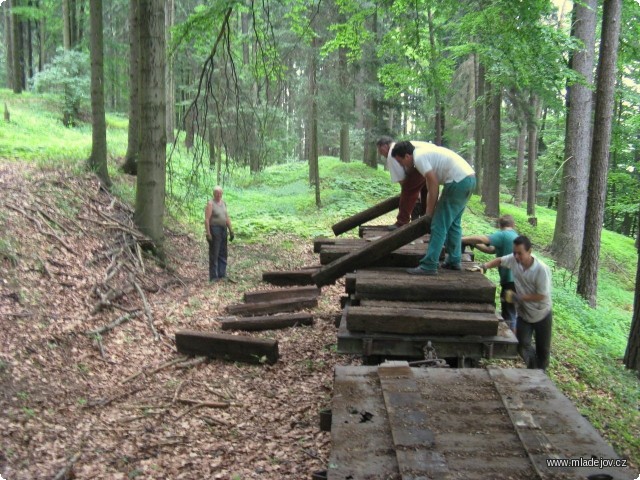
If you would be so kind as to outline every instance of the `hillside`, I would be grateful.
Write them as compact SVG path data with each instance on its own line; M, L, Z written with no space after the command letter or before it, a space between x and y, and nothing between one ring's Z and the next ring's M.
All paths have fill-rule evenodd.
M325 467L329 449L329 435L318 431L317 413L331 398L333 365L358 363L357 359L336 355L333 316L338 310L342 283L324 290L314 326L267 334L280 342L281 360L276 365L251 366L214 361L196 364L177 360L172 337L179 328L216 330L225 305L239 301L245 291L268 287L260 282L261 271L315 264L310 237L330 233L329 226L336 221L394 192L385 172L324 157L321 163L323 209L317 210L306 182L307 170L304 161L275 166L254 177L238 169L224 186L238 238L230 247L230 282L209 286L201 214L214 180L208 171L199 172L195 184L186 186L191 173L185 159L175 159L168 219L166 270L134 246L145 242L130 220L134 181L117 173L116 164L124 150L127 125L115 118L109 121L110 172L116 182L112 194L106 192L80 167L90 145L90 130L85 127L74 130L59 128L54 114L29 115L44 106L38 98L12 103L12 125L0 124L0 184L4 194L0 202L0 378L0 428L6 433L0 442L0 473L6 478L51 478L67 465L72 465L76 478L308 478L310 472ZM575 294L575 277L554 265L554 333L550 377L621 454L640 466L640 391L637 378L621 364L631 319L633 282L637 258L631 239L604 231L598 308L592 311ZM515 216L519 230L533 238L536 252L553 265L544 252L551 239L555 217L552 211L539 207L537 229L526 224L526 211L504 202L502 210ZM475 196L463 218L464 233L490 232L494 227L481 214L483 207ZM231 401L229 409L191 409L179 400ZM99 335L88 333L131 314L127 322ZM379 222L393 222L391 214Z

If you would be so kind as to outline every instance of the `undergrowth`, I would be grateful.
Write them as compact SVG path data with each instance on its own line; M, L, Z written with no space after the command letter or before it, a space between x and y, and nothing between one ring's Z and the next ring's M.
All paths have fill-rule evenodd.
M506 202L504 197L500 212L514 215L518 232L528 235L534 243L534 252L553 269L554 329L551 364L548 373L561 390L573 400L577 407L614 445L618 452L629 457L635 465L640 465L640 391L638 377L623 367L621 360L626 347L633 307L633 279L638 260L632 239L603 230L597 308L591 309L575 292L576 273L558 267L547 254L555 224L555 211L537 206L537 228L529 225L525 208L520 208ZM316 235L331 235L330 225L398 192L398 186L391 183L387 172L366 167L361 162L343 163L334 158L322 157L320 161L321 207L316 207L314 189L308 182L308 165L301 161L272 166L253 176L245 169L237 167L225 177L224 194L240 245L263 248L266 254L277 252L286 255L286 249L270 243L270 238L282 238L282 233L305 242ZM90 151L91 133L87 125L70 130L63 127L50 99L25 94L17 96L6 90L0 90L0 101L7 102L11 113L11 124L0 123L0 157L17 161L32 161L49 168L54 165L74 169L81 168ZM194 170L187 151L178 145L171 158L167 205L169 215L182 227L203 237L203 209L216 182L216 173L205 166ZM110 115L108 122L109 170L114 180L114 192L132 203L135 195L135 179L119 173L116 166L126 151L126 119ZM463 218L464 234L489 233L496 229L493 222L483 216L484 207L474 195ZM0 256L9 262L12 255L12 244L0 234ZM377 221L393 224L395 214L391 213ZM477 258L483 261L492 257L477 253ZM497 282L497 272L491 271L490 278Z

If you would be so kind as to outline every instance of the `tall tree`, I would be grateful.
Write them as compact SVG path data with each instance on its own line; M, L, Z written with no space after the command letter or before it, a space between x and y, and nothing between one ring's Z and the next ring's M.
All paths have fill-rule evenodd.
M13 88L13 33L11 9L12 0L7 0L2 6L4 22L4 32L6 55L7 87Z
M11 7L12 44L13 48L13 92L17 94L22 93L25 85L24 82L24 59L22 35L22 23L20 17L14 12L19 5L19 0L12 0Z
M487 82L486 86L487 100L486 123L487 128L485 137L486 141L483 151L483 155L484 159L483 164L484 168L483 187L483 200L485 203L485 214L496 219L499 215L500 162L501 103L502 103L501 87Z
M317 60L318 50L317 52L318 40L314 37L311 44L309 64L309 98L310 104L309 113L308 130L307 134L309 139L308 156L310 184L314 185L315 189L317 207L321 207L320 200L320 185L318 148L318 117L317 96L318 92L317 77Z
M141 136L137 178L137 184L134 219L138 227L155 242L156 246L161 248L163 241L163 225L166 179L166 121L165 62L166 58L164 12L164 0L139 0L140 49L140 107L141 129L145 134Z
M636 276L635 288L634 307L632 320L628 342L624 358L624 364L628 369L632 369L640 373L640 234L636 239L636 248L638 255L638 262ZM639 204L637 221L640 226L640 206Z
M137 164L140 146L140 137L141 133L140 126L140 47L139 3L138 0L129 0L129 112L128 141L126 154L122 169L125 173L132 175L136 175L137 171Z
M71 16L69 0L62 0L62 6L63 28L63 49L67 50L71 49Z
M593 69L598 0L586 0L574 4L571 35L582 43L582 47L570 55L569 66L582 78L578 81L573 81L567 88L566 104L567 108L564 163L552 249L559 264L570 269L576 268L582 247L588 191L589 165L591 145Z
M592 153L589 178L589 193L587 204L584 237L578 280L577 291L592 307L596 306L601 235L607 185L608 169L616 73L616 67L621 18L622 0L605 0L603 7L602 31L597 73L597 83Z
M350 162L349 116L352 108L351 102L347 102L346 98L342 98L340 104L340 160L344 162ZM349 77L346 48L342 47L338 50L339 60L339 81L343 97L350 97L349 84Z
M527 131L528 153L527 176L527 213L533 225L535 225L537 186L536 165L538 154L538 118L540 114L540 104L539 100L535 94L531 94L527 118Z
M166 73L167 107L166 120L167 142L174 142L175 118L175 77L173 65L173 56L170 52L167 59ZM166 10L165 17L166 43L168 46L171 42L171 29L175 22L175 5L174 0L166 0L165 6Z
M474 82L475 86L474 131L474 168L476 172L477 183L476 190L481 193L484 179L483 153L484 147L484 138L485 108L486 104L485 97L485 70L484 66L479 60L479 55L474 53Z
M104 186L110 187L111 183L107 167L107 154L105 108L104 103L103 33L102 0L90 0L90 30L91 84L92 130L92 150L88 160L88 168L95 172Z

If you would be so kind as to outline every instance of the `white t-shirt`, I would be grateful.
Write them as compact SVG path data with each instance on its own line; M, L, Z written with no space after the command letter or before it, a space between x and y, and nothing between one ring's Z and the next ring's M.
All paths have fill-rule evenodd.
M406 176L406 174L403 166L398 162L390 155L396 143L392 143L390 146L387 159L387 167L390 173L391 179L394 182L400 182L404 180ZM424 148L432 144L431 143L422 141L411 141L411 144L416 148Z
M439 184L444 184L454 182L460 182L465 178L475 173L472 167L468 164L466 160L456 153L444 147L427 143L416 148L413 154L415 168L423 175L433 170L436 175Z
M522 302L517 305L518 315L529 323L536 323L542 320L548 315L552 308L551 293L551 275L549 267L541 261L534 257L533 264L526 270L516 260L513 254L501 257L501 267L505 267L511 269L516 287L516 291L519 295L538 294L546 296L543 300L535 302Z

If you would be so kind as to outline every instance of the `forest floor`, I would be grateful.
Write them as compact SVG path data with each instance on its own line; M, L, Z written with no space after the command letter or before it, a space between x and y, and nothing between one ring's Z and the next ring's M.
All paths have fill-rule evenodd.
M318 412L330 402L333 366L337 364L355 364L360 360L335 354L336 331L333 320L338 311L342 284L324 288L317 308L313 310L315 325L252 335L278 339L280 359L275 365L251 365L214 360L194 363L175 352L174 335L180 329L219 331L216 319L228 304L240 302L245 291L272 288L260 281L262 271L317 264L312 245L282 238L265 238L261 244L230 244L230 276L233 281L208 284L205 238L194 238L177 228L166 229L167 270L135 246L145 241L133 226L131 208L100 188L93 176L42 169L16 162L0 161L0 344L0 472L6 480L47 478L106 479L130 478L161 479L301 479L327 467L330 444L330 434L319 431ZM227 403L227 408L194 407L189 401ZM127 320L102 334L90 333L119 319ZM286 251L276 248L287 243Z

